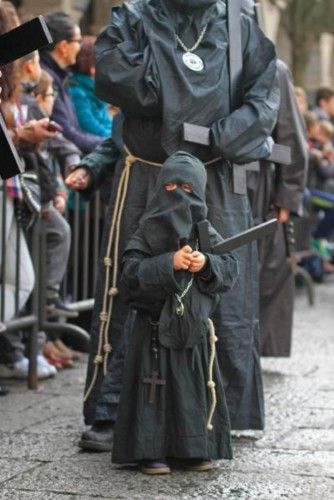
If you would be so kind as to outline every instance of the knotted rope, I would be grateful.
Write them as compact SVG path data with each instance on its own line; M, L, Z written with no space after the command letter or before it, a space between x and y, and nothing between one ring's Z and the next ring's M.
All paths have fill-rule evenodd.
M208 380L207 385L210 390L211 394L211 404L207 424L207 429L211 431L213 428L212 421L216 406L217 402L216 392L215 388L216 384L213 380L213 371L214 363L216 356L216 343L218 339L215 333L215 328L213 322L209 317L208 321L209 331L210 357L209 359L208 374Z
M103 374L106 375L109 355L112 351L112 347L109 342L108 333L113 310L114 299L118 293L117 282L119 259L119 248L121 221L124 209L125 202L128 190L131 168L134 163L138 162L160 168L162 164L147 161L132 155L125 145L125 150L126 154L124 167L119 181L108 242L106 254L104 259L105 277L105 282L102 307L100 314L100 322L99 337L97 353L94 359L95 366L91 382L84 396L84 401L87 401L96 383L100 365L103 364Z

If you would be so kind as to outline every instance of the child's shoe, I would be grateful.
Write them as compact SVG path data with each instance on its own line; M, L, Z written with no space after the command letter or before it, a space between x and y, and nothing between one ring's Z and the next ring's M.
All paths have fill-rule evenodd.
M215 467L214 463L210 460L206 460L198 458L199 459L196 458L192 459L188 459L184 462L184 466L186 470L197 472L209 471L210 470L214 469Z
M171 472L170 468L167 463L163 460L143 460L140 464L140 469L142 473L150 475L157 475L168 474Z

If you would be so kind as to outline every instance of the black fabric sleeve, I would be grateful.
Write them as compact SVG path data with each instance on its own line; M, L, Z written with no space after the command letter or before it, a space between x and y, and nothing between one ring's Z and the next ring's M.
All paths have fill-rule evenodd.
M270 136L277 119L277 114L280 102L278 81L276 71L276 55L274 45L264 35L255 22L246 16L242 16L243 60L243 100L242 105L228 116L215 122L211 128L211 147L215 154L233 162L242 164L269 157L271 153L273 142Z
M140 116L153 116L159 113L158 103L159 83L154 61L147 39L142 21L139 15L130 5L125 4L112 10L112 20L98 38L95 47L96 69L96 93L100 98L121 108L125 115L136 116L137 111Z
M237 259L231 254L227 254L222 256L210 254L206 254L207 260L205 268L196 275L198 286L201 292L208 294L212 294L225 292L231 289L235 283L239 272Z
M121 158L121 153L112 138L108 138L92 152L84 157L76 167L77 168L86 168L89 172L91 176L91 183L87 189L82 191L81 192L85 198L89 198L91 194L101 186L108 172L114 169L117 162Z
M277 207L286 208L295 213L301 215L302 209L303 196L307 178L308 164L308 154L306 132L304 121L299 111L295 96L292 78L291 74L287 66L282 61L278 61L278 71L281 96L281 103L277 123L275 129L274 137L276 142L290 147L291 151L291 165L287 166L281 165L276 165L275 174L275 190L273 202Z
M142 307L148 303L161 302L165 300L168 294L176 292L180 289L174 277L174 272L172 264L172 254L168 253L157 256L151 257L141 252L135 251L127 251L124 256L122 262L121 288L123 297L125 297L125 301L133 306Z

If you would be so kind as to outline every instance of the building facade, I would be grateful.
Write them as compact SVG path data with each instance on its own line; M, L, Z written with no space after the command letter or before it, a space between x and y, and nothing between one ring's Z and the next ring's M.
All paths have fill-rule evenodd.
M79 21L84 15L83 30L92 34L97 34L108 20L112 6L123 0L23 0L23 10L27 13L35 15L57 10L62 10L69 13ZM320 43L316 45L313 49L308 66L305 72L304 81L303 85L307 91L312 92L320 86L334 86L334 36L331 34L324 34L321 38ZM277 46L279 55L289 66L291 62L291 47L288 36L284 31L281 23L286 0L279 0L275 6L268 0L261 0L261 7L260 11L262 27L268 36L274 41Z

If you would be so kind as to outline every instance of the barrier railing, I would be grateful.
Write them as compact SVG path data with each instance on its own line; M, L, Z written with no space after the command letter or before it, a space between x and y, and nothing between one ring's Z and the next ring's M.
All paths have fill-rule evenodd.
M38 331L59 335L70 335L85 341L89 340L89 334L84 328L63 319L49 320L46 314L46 281L45 277L46 261L46 237L41 218L37 221L29 232L25 233L14 210L14 200L8 196L2 183L0 199L0 268L1 272L0 287L0 335L6 335L24 330L28 337L29 369L28 386L33 389L37 387L37 375ZM72 207L66 211L65 217L71 226L71 251L66 274L62 286L62 295L68 307L80 312L92 310L94 304L94 290L98 269L98 257L103 215L103 206L100 202L99 193L94 194L90 202L83 202L78 193L74 193Z

